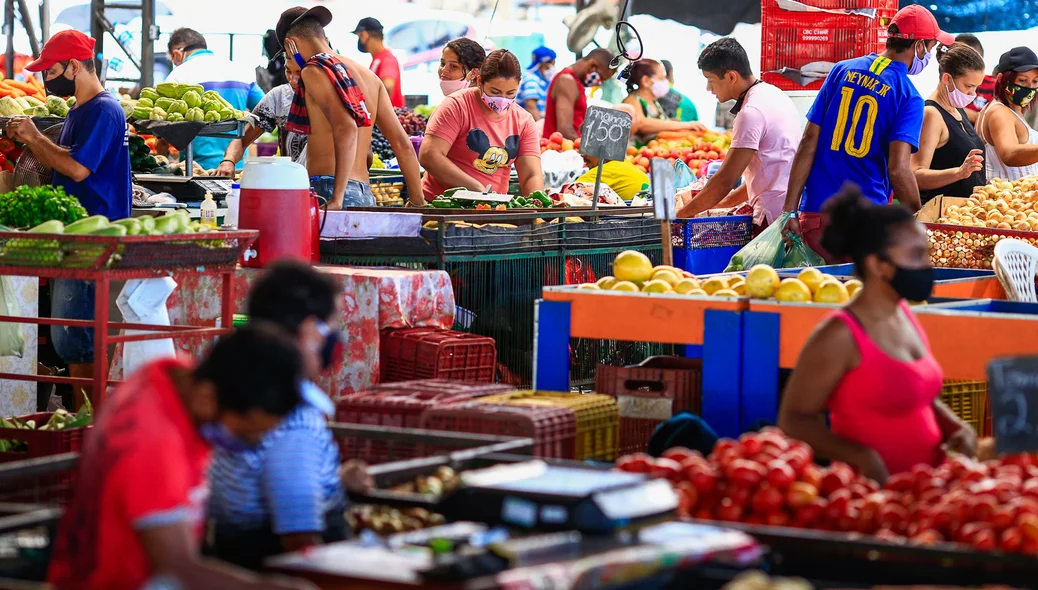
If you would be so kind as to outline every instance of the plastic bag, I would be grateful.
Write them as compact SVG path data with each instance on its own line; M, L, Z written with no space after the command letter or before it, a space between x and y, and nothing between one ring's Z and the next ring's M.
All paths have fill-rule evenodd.
M793 212L785 212L754 239L735 254L723 272L735 272L745 270L759 264L766 264L774 268L782 268L785 258L785 242L782 232Z
M673 165L674 169L674 183L676 192L681 192L686 189L696 181L696 177L686 163L680 160L675 160Z
M783 268L813 267L825 265L824 259L803 242L802 238L794 234L789 239L792 245L786 253Z
M13 356L22 358L24 350L24 339L21 329L21 324L15 323L0 323L0 356ZM10 316L21 316L20 309L16 299L11 276L1 276L0 281L0 314Z
M127 323L149 324L161 326L170 326L170 320L165 301L178 284L170 277L150 279L135 279L128 281L117 298L117 306ZM123 367L124 375L129 376L142 366L155 359L175 357L175 350L173 340L169 338L125 343L123 349ZM130 335L150 332L134 330L124 330L125 334Z

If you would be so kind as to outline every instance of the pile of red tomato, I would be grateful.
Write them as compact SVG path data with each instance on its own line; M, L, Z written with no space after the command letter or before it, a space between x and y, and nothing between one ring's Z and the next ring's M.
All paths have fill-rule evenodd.
M10 139L5 137L0 137L0 171L13 172L15 163L22 153L23 148Z
M920 464L908 473L895 474L882 486L860 475L847 464L835 462L825 469L815 464L812 450L806 443L788 438L776 428L767 428L758 433L748 433L736 440L720 439L708 457L684 448L671 448L658 460L643 454L625 456L617 461L617 469L669 479L674 485L680 500L679 515L688 518L868 534L894 542L910 542L929 545L944 542L963 543L984 551L1000 551L1038 555L1038 455L1019 454L983 462L956 455L936 468Z

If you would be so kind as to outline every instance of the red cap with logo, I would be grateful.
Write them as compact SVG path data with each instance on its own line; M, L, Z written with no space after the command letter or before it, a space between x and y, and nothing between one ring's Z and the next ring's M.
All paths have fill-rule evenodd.
M941 30L934 15L922 5L912 4L898 11L890 22L891 25L896 25L899 33L888 35L892 38L916 40L936 40L943 45L949 46L953 45L955 41L952 35Z
M32 72L40 72L48 69L56 63L74 59L82 61L94 58L95 40L79 31L73 30L66 30L53 35L44 46L38 59L29 64L25 69Z

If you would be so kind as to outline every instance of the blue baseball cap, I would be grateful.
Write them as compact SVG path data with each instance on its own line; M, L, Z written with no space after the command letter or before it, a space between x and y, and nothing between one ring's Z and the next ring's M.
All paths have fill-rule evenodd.
M533 69L544 63L548 62L555 61L556 57L556 52L546 47L542 46L533 51L533 60L527 69Z

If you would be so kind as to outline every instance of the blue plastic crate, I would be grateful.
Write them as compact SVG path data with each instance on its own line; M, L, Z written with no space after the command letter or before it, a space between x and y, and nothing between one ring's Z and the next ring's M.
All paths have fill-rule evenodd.
M727 217L697 218L680 220L672 223L671 237L672 241L674 266L698 275L722 272L736 253L752 239L752 216L731 216Z

